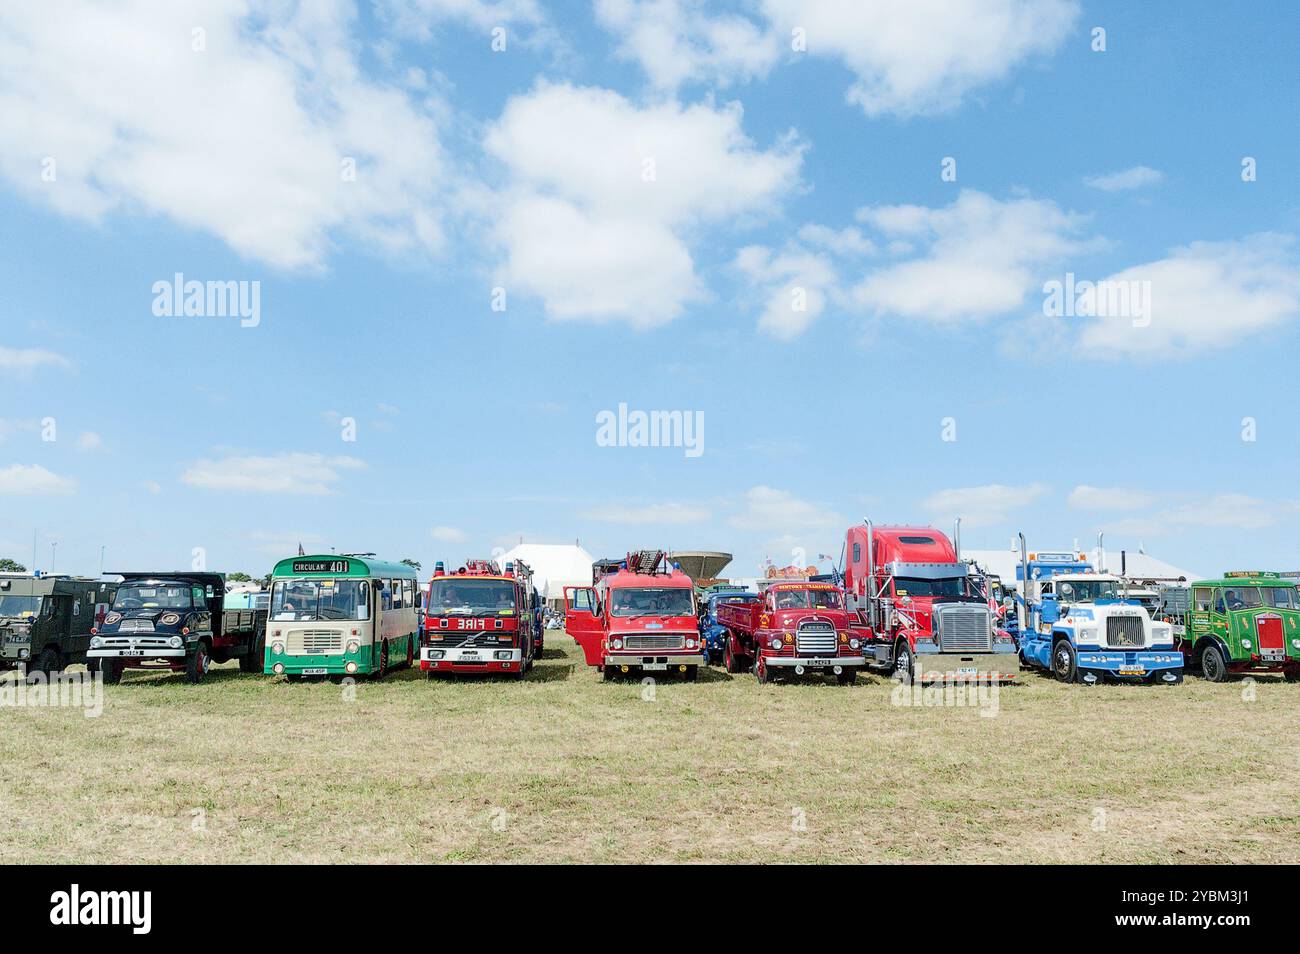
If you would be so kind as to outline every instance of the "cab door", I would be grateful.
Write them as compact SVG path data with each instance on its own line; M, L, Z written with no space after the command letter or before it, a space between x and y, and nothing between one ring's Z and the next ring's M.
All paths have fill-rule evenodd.
M603 625L596 613L598 596L594 587L565 587L565 628L583 650L585 661L590 666L601 666L603 661L601 644L603 639Z

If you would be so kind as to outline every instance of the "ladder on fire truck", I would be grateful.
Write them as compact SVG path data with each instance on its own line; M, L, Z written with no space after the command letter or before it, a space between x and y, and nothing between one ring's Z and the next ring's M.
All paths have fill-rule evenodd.
M660 571L660 564L664 562L666 555L664 550L641 550L627 553L627 568L629 572L641 574L652 575L658 572L668 572L666 568Z

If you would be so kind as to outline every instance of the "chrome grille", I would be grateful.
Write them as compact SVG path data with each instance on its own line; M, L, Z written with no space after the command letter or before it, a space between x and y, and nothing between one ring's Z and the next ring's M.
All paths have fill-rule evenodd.
M678 634L642 635L638 634L624 636L624 648L631 650L667 650L684 648L684 637Z
M153 621L148 619L125 619L120 624L118 630L122 633L155 632L155 627Z
M287 652L291 655L325 655L342 653L343 633L335 631L313 630L290 630L287 639Z
M828 622L814 621L808 623L800 624L796 632L796 653L801 656L828 656L835 655L837 651L836 633L833 626Z
M1137 616L1112 616L1107 619L1107 645L1113 647L1131 647L1138 648L1144 646L1144 630L1142 618Z
M170 636L151 636L137 637L105 636L102 645L105 649L151 649L170 648Z
M981 604L951 604L938 606L933 612L941 651L990 651L992 647L992 630L988 608Z

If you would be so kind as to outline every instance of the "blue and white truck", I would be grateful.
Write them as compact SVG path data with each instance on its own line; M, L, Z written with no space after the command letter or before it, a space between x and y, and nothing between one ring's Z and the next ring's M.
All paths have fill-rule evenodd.
M1127 599L1122 578L1095 570L1083 555L1072 551L1029 553L1023 533L1019 535L1021 559L1017 572L1017 639L1022 665L1048 671L1062 681L1092 685L1105 680L1173 684L1183 681L1184 657L1174 646L1172 627L1166 622L1155 622L1137 599Z

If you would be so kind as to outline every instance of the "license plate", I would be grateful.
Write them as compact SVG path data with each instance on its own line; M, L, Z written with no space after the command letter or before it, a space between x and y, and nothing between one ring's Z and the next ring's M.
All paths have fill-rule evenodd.
M1118 671L1120 675L1145 675L1146 671L1144 667L1121 667Z
M665 663L644 663L641 668L646 671L666 671L669 666Z
M326 675L328 672L327 668L323 667L311 667L302 669L302 675Z
M977 675L978 671L977 667L960 667L955 670L957 676L973 676Z
M802 664L807 668L824 668L833 665L832 661L824 659L813 659L807 660Z
M140 649L126 649L117 651L120 657L141 657L145 655L145 651Z
M1265 651L1261 654L1261 658L1266 661L1273 662L1280 662L1284 661L1284 653L1280 651Z
M480 654L476 651L462 651L462 658L469 659L478 659Z

